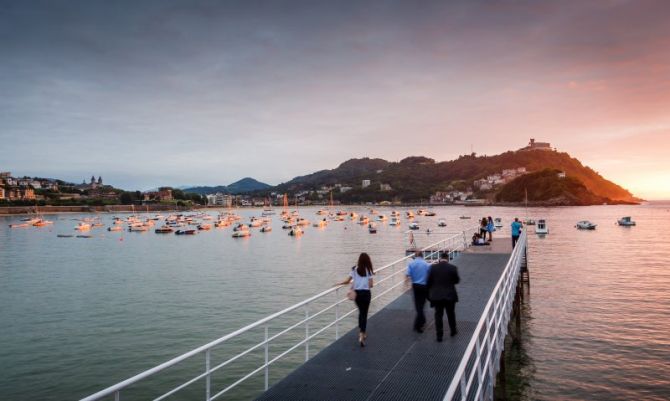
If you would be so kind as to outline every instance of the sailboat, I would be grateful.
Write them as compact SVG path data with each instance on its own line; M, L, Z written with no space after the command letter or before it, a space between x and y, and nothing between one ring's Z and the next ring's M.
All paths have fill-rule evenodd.
M524 222L525 225L535 225L535 221L529 217L528 208L528 203L527 188L525 188L525 202L526 214L526 218Z

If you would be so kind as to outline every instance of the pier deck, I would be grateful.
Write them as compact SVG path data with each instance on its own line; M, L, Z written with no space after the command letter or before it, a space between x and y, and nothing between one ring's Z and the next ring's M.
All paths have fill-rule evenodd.
M428 320L424 333L420 334L412 330L413 320L415 316L411 291L405 293L368 320L368 339L363 349L357 343L357 329L352 330L323 350L260 396L259 400L405 400L411 399L442 400L465 351L488 300L510 257L512 251L510 238L495 238L491 246L472 247L458 256L452 263L458 266L461 282L457 287L460 300L456 307L458 334L454 337L448 337L448 325L445 318L446 335L442 343L437 343L433 321L433 310L426 304L426 316Z

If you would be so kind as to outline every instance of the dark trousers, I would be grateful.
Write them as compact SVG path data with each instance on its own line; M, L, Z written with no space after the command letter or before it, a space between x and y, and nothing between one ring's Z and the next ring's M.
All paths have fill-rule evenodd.
M356 297L355 302L359 310L358 326L360 330L360 332L364 333L366 332L367 320L368 312L371 300L371 292L368 290L356 290Z
M424 308L426 301L428 293L427 286L422 284L412 284L413 291L415 308L416 312L416 317L414 323L414 329L417 330L422 329L426 322L426 320L424 312Z
M455 301L439 300L441 301L433 301L433 305L435 309L435 321L436 333L438 338L443 338L443 315L446 310L449 325L451 333L454 334L456 331L455 306Z
M515 247L517 240L518 242L519 236L512 236L512 244L513 248Z

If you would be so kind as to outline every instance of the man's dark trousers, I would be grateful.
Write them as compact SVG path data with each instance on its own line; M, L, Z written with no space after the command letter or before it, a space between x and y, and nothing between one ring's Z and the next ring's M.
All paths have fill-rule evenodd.
M421 331L426 322L424 311L424 307L426 302L428 292L427 290L427 286L422 284L416 284L416 283L412 285L416 312L416 317L414 323L414 330Z
M514 248L519 238L519 236L512 236L512 247Z
M443 335L443 315L446 310L449 325L452 336L457 332L455 314L455 302L453 301L442 300L440 301L432 302L435 309L435 318L436 334L438 339L442 339Z

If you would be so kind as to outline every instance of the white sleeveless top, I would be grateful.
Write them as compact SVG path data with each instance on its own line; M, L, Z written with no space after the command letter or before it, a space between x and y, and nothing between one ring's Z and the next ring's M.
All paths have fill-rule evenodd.
M353 280L352 288L355 290L370 290L369 284L369 280L373 276L368 273L364 276L359 276L355 268L353 268L350 274Z

